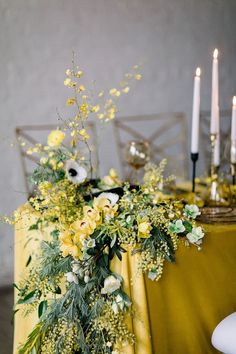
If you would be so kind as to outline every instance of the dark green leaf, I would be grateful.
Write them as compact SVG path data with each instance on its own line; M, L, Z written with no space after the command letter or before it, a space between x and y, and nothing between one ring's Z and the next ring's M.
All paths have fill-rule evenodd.
M32 259L31 255L30 255L26 263L26 267L29 265Z
M187 221L183 221L183 224L185 228L187 233L191 232L192 231L192 227L191 223Z
M38 227L39 223L38 222L30 226L28 230L30 231L33 230L38 230L39 229L39 225Z
M28 304L34 301L35 299L35 295L37 291L38 290L34 290L32 291L26 295L23 299L19 299L17 303L20 304Z
M122 260L122 256L120 251L117 247L115 250L115 252L120 261Z
M45 311L46 311L48 306L47 307L48 303L47 305L47 300L45 300L41 302L40 303L38 307L38 317L40 318Z
M115 244L117 239L117 236L118 235L114 234L113 233L112 238L110 245L111 249Z
M13 288L14 286L17 290L21 291L21 290L17 285L16 283L13 283Z
M56 229L51 232L51 236L56 239L57 239L60 233L60 231Z
M59 286L55 288L54 293L57 294L61 294L61 288Z

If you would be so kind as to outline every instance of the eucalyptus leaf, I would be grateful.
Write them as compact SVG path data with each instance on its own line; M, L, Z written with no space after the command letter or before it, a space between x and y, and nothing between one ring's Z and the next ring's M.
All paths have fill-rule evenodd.
M38 317L40 318L47 309L48 305L47 300L45 300L41 302L40 303L38 307Z

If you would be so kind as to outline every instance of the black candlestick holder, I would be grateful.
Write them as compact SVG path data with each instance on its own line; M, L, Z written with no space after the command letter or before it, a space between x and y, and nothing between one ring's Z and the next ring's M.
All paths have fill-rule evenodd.
M198 153L191 153L192 167L192 192L195 193L195 186L196 170L196 165L199 155Z

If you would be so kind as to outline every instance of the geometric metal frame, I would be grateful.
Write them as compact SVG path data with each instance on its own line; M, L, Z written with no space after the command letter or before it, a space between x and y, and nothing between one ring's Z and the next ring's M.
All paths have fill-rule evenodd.
M127 170L128 165L124 157L124 150L127 143L123 138L124 132L130 136L130 140L144 140L149 142L151 154L151 160L154 162L158 162L163 158L167 158L169 166L173 160L179 160L180 164L180 173L181 177L186 178L188 168L187 155L188 157L187 142L188 130L186 118L184 113L174 112L169 113L162 113L149 115L122 117L116 118L113 123L114 125L114 132L117 144L123 177L127 177L129 174ZM145 136L143 132L139 129L137 123L141 122L147 124L150 122L158 122L162 121L162 125L158 127L156 123L157 128L153 130L153 127L149 131L149 137ZM166 149L178 145L181 151L178 156L174 156L166 154ZM174 127L180 131L175 137L174 139L168 140L168 131ZM165 142L162 143L157 139L164 135L166 136Z

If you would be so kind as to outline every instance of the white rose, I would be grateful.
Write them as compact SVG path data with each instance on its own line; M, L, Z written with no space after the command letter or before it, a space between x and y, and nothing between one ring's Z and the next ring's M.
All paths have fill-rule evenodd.
M81 269L81 265L80 267L79 263L73 262L72 265L72 272L76 274L79 274Z
M112 275L111 275L107 277L104 282L104 286L101 290L101 293L104 294L112 293L118 289L119 289L121 285L121 281L114 276Z
M70 283L75 282L73 283L78 284L78 279L76 275L77 274L75 274L72 272L67 272L69 273L65 273L65 277L66 277L68 282Z
M190 243L194 243L199 245L200 244L202 243L202 238L204 237L204 233L201 227L197 227L193 228L191 232L186 235L186 236Z

